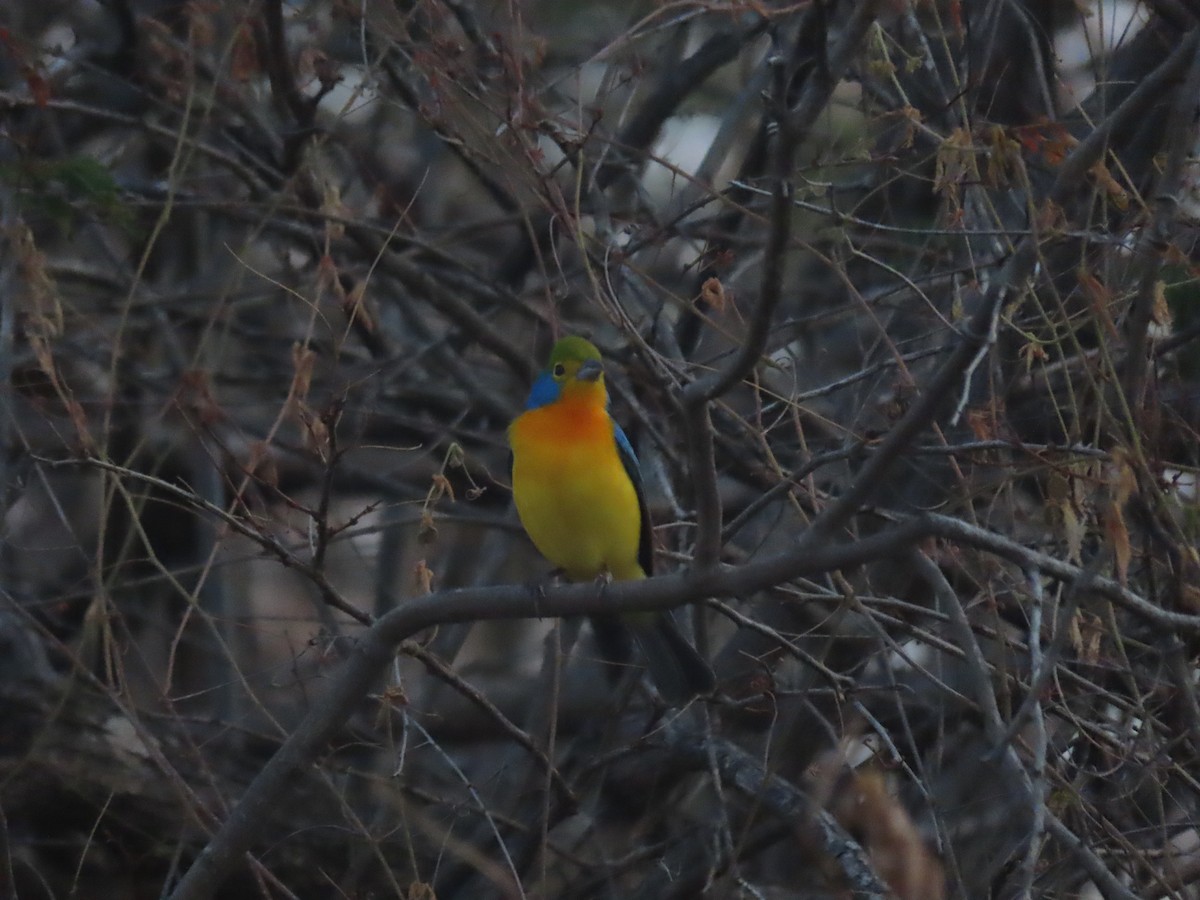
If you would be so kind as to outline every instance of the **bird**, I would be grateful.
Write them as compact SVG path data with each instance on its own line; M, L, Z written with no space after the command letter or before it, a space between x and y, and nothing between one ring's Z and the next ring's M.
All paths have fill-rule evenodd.
M561 338L552 349L547 366L532 386L523 412L509 426L508 437L512 455L512 492L521 524L539 552L573 582L607 578L619 581L639 580L653 575L652 527L636 455L624 431L611 416L601 354L592 342L575 335ZM593 617L593 626L602 644L628 643L612 634L627 625L641 651L652 679L665 700L679 705L712 691L716 682L711 668L679 631L670 612Z

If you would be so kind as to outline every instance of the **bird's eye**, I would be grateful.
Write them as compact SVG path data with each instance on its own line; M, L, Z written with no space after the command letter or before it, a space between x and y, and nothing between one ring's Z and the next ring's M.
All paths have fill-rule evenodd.
M565 374L565 367L563 363L558 363L553 366L552 372L555 378L562 378Z

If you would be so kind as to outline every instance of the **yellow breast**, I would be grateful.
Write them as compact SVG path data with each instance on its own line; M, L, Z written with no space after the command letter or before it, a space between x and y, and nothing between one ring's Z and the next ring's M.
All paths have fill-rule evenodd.
M622 581L644 577L637 560L641 523L641 515L636 490L625 470L615 442L612 420L604 406L562 401L523 413L510 427L509 434L513 455L513 492L520 520L539 551L573 580L589 580L605 572Z

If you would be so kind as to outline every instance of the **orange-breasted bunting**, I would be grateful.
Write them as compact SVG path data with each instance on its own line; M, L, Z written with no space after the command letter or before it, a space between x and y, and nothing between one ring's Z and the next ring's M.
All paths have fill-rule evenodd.
M511 424L508 434L513 455L512 478L514 498L520 520L538 550L572 580L585 581L607 574L618 580L639 580L653 573L651 526L635 453L624 432L609 413L602 359L597 347L580 336L568 336L555 343L547 367L534 384L522 414ZM671 615L665 613L624 616L641 650L654 681L668 702L680 703L713 689L714 678L711 668L677 630ZM615 624L611 619L593 620L598 632Z

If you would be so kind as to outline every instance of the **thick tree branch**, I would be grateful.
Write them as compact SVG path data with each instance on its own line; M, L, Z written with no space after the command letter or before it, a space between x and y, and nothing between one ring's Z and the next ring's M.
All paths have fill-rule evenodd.
M410 600L378 619L362 635L324 697L313 708L261 772L217 834L194 863L171 896L175 900L196 900L210 896L232 872L255 838L265 813L293 775L308 766L338 727L351 715L391 660L399 643L428 627L444 623L555 616L581 616L595 613L664 610L707 597L728 597L748 593L799 575L844 567L891 554L919 539L925 527L915 520L855 544L833 545L821 551L788 554L738 568L721 568L698 573L687 572L640 581L609 585L601 592L593 585L554 586L541 591L522 586L503 586L446 591Z

